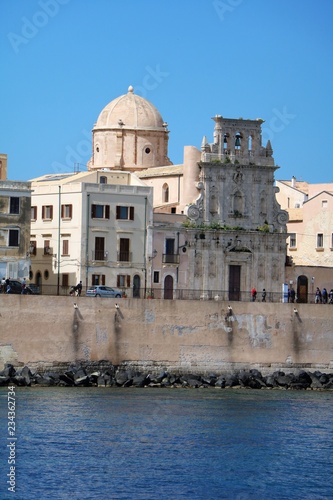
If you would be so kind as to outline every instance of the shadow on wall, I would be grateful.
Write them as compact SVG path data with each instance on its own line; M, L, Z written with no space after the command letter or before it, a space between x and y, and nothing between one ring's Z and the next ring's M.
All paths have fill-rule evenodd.
M75 359L78 359L78 341L79 329L80 321L83 321L83 317L78 307L77 303L73 303L74 311L73 320L72 324L73 342L73 346L75 357Z

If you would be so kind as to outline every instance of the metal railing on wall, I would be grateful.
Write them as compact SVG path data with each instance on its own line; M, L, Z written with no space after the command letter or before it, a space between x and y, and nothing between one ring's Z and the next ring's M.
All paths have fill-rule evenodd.
M223 301L231 301L250 302L254 300L250 291L244 291L232 292L224 290L202 290L186 289L166 290L163 288L144 289L144 288L137 289L122 287L118 287L122 292L124 297L131 298L141 298L167 300L168 299L180 300ZM50 285L44 284L39 286L39 294L44 295L54 296L58 295L63 296L70 296L71 286L59 286L59 295L57 285ZM262 292L258 291L255 302L278 303L284 302L282 293L266 291L265 297L263 297ZM315 293L308 293L306 303L315 303ZM84 286L81 293L82 297L86 295L86 289ZM328 297L327 304L332 302ZM299 302L296 297L294 302L297 303Z

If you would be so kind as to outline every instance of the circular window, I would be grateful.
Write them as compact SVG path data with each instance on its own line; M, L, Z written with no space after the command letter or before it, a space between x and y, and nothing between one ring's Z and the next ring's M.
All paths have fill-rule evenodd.
M148 154L149 154L151 150L150 149L148 146L145 150L145 153Z
M49 271L47 270L44 271L44 277L46 281L49 277Z

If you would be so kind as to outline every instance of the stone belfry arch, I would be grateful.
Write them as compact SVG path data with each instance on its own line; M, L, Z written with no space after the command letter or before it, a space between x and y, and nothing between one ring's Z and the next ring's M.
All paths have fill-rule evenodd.
M168 158L168 128L156 107L146 99L135 94L132 86L130 86L127 93L113 100L102 110L92 131L93 150L91 159L88 164L88 170L96 170L102 168L135 171L152 167L163 166L172 164Z

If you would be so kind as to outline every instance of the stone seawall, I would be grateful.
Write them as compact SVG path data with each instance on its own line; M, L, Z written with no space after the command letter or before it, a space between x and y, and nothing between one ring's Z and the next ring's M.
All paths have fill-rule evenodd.
M0 295L0 364L11 363L15 367L27 366L38 371L65 369L71 364L99 362L103 361L144 373L158 373L162 370L185 374L230 373L244 369L258 369L264 376L280 369L291 373L300 369L333 373L333 305L193 301L185 301L137 299L113 299L10 295Z

